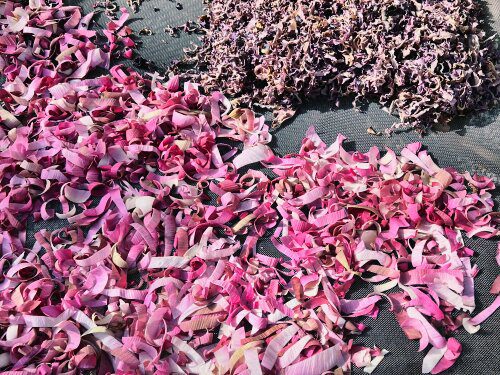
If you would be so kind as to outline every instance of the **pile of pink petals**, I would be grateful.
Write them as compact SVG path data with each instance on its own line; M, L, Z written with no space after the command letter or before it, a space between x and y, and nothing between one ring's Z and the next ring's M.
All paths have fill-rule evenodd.
M195 84L180 86L176 76L166 80L155 74L146 77L118 65L100 78L86 78L92 68L108 66L113 51L132 47L125 16L108 24L106 47L97 47L94 32L87 29L91 16L82 17L79 8L33 0L26 7L9 0L0 4L0 71L7 80L0 92L0 266L0 370L7 374L75 374L94 369L100 374L248 374L281 373L293 375L349 372L353 364L370 374L388 352L355 344L355 338L366 328L359 317L376 317L382 301L386 302L409 339L419 339L421 351L426 350L422 372L438 373L450 367L461 353L461 344L449 334L463 326L471 334L500 306L500 297L479 314L474 314L474 279L479 269L470 263L473 250L464 246L462 235L489 238L500 234L500 220L489 192L495 187L490 179L438 167L418 143L407 145L399 155L388 149L383 154L375 147L365 153L345 151L342 135L328 148L310 128L298 154L279 157L266 145L272 139L263 118L246 109L234 108L220 92L204 96ZM57 220L60 229L36 231L34 247L27 247L27 222ZM268 232L281 259L258 253L260 238ZM370 286L374 292L362 299L345 298L355 281ZM275 178L247 167L258 163L273 169ZM498 277L490 292L499 294L500 284Z

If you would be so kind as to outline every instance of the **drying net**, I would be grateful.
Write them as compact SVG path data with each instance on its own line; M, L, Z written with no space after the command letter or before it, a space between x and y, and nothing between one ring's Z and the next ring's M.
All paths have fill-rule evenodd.
M493 178L496 185L500 185L500 109L454 120L451 132L430 133L422 139L414 130L389 137L377 137L366 132L369 126L381 132L398 119L391 116L373 103L361 112L352 109L348 102L335 109L326 101L316 101L302 107L295 118L274 131L273 150L280 155L297 152L308 127L313 124L326 145L334 142L338 133L343 133L349 140L348 149L366 152L373 145L382 149L386 146L399 151L408 143L419 141L424 143L440 166L452 166L461 171L468 171ZM156 69L162 74L171 61L181 58L184 48L197 41L196 35L181 34L177 37L171 37L164 31L164 27L180 25L189 20L195 20L202 12L202 0L184 0L182 10L176 9L176 2L161 0L145 0L132 18L131 27L137 32L148 27L154 34L141 37L142 44L137 52L141 57L152 62L150 69ZM378 319L369 322L370 330L357 339L357 343L387 349L390 353L377 368L376 374L419 374L425 352L417 353L419 340L409 341L385 305ZM464 345L462 354L453 367L442 374L465 375L481 375L497 374L500 367L500 357L498 353L500 322L496 314L481 325L482 329L476 335L470 335L462 329L453 335ZM466 239L466 245L477 251L477 256L473 258L482 271L475 280L477 311L481 310L492 303L494 299L489 290L498 272L498 267L495 261L496 241L477 239ZM500 1L496 0L483 1L488 24L492 31L500 32ZM44 228L51 230L65 226L65 221L52 220L29 225L27 238L32 238L33 233ZM279 254L265 237L259 244L259 251L267 255ZM69 2L83 7L85 12L92 11L93 0L74 0ZM370 292L359 285L349 297L359 298ZM497 210L500 203L500 188L496 192ZM362 370L353 367L353 374L361 374ZM123 6L126 0L119 0L118 5Z

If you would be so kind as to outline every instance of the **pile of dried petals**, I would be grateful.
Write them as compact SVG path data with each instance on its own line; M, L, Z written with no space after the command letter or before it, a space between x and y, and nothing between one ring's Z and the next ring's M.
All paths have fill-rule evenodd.
M200 21L204 34L200 46L186 50L187 56L179 65L182 69L186 63L197 67L194 73L184 76L199 80L204 87L220 89L227 95L237 98L242 104L266 106L274 110L277 125L292 116L301 102L321 95L328 97L337 105L341 96L354 96L354 105L367 100L375 100L399 117L401 122L388 129L389 133L400 126L411 127L421 132L436 124L443 125L456 116L470 111L484 109L498 102L500 95L500 54L493 36L488 38L481 26L480 4L472 0L424 0L358 0L350 1L328 0L242 0L234 1L215 0L206 2L206 11Z
M291 375L349 371L353 364L371 374L387 351L355 345L352 338L366 328L356 318L377 316L379 300L386 298L409 339L419 339L422 351L430 345L422 371L437 373L451 366L462 350L457 339L443 337L437 328L449 333L463 325L471 334L500 305L500 299L474 317L474 278L478 269L469 262L472 251L463 245L461 233L488 238L499 234L499 221L489 192L493 187L491 180L437 167L419 144L408 145L399 156L389 149L382 157L376 147L365 153L344 151L341 136L328 148L311 129L298 154L278 158L266 145L271 139L263 119L247 109L234 109L221 93L203 95L193 83L180 88L177 76L165 83L155 74L148 78L116 65L105 77L85 78L90 66L107 63L106 54L87 39L72 53L63 39L81 38L84 29L78 9L57 5L50 10L42 2L32 1L25 8L8 1L0 6L2 28L3 70L10 69L2 94L4 108L0 114L0 268L0 370L7 374L74 374L97 368L99 373L136 374L283 373ZM31 47L37 38L23 38L22 30L45 24L37 33L51 32L55 54ZM36 231L34 247L27 248L27 224L30 217L39 222L57 218L61 229ZM271 240L282 254L282 260L257 253L257 241L267 230L275 230ZM345 298L355 279L373 283L374 293L358 301ZM272 179L258 171L241 172L241 168L260 161L273 169L277 177ZM491 291L498 294L500 287L497 279ZM210 204L209 195L216 195L217 204ZM241 152L234 147L235 141L244 145ZM58 28L58 24L68 22L74 26ZM50 57L61 56L58 66ZM67 61L69 75L61 66Z

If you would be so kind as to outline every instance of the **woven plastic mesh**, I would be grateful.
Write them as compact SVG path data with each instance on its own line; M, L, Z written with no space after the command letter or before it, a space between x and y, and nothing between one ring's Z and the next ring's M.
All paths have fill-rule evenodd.
M395 135L390 138L370 135L366 130L370 126L377 130L385 129L397 120L372 103L364 112L355 111L347 104L340 108L333 108L325 101L316 101L303 107L295 119L275 131L272 147L279 154L296 152L308 127L314 125L318 133L327 144L334 141L339 132L349 138L348 148L366 151L374 144L380 148L389 147L399 151L406 143L418 141L425 143L440 166L453 166L462 171L476 172L493 178L496 184L500 186L500 109L460 119L454 122L451 133L432 133L421 139L414 131ZM188 20L195 20L202 12L202 0L182 0L183 10L176 9L176 2L165 0L145 0L132 20L131 25L135 31L148 27L155 34L141 37L143 43L138 53L144 58L153 61L161 73L172 60L182 57L182 49L197 41L196 36L183 34L174 39L164 32L164 27L179 25ZM355 341L371 346L376 345L391 352L376 369L376 374L420 374L424 353L417 353L418 341L408 341L385 304L377 320L366 319L370 329ZM461 330L453 335L463 344L463 353L454 366L443 374L454 375L487 375L500 373L500 353L498 349L500 342L500 320L497 313L483 324L481 330L476 335L470 335ZM494 298L488 291L499 271L495 259L497 242L475 239L466 241L467 245L476 251L477 255L474 259L482 271L476 279L477 312L491 304ZM482 1L486 12L486 22L490 30L500 31L500 0ZM41 228L55 229L64 225L62 221L52 220L30 225L28 236ZM265 237L259 244L259 251L269 255L277 255L276 251ZM91 11L94 0L68 1L83 7L86 12ZM370 291L360 284L352 293L350 297L362 297ZM496 191L497 206L500 202L500 189ZM353 374L362 374L359 369L353 368ZM124 6L125 0L119 0L120 6Z

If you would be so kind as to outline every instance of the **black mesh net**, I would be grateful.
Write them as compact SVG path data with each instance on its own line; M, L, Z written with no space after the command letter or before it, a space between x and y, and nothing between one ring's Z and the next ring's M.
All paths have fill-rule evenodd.
M369 105L363 112L355 111L347 102L339 108L332 108L327 101L315 101L304 106L293 120L274 131L274 139L271 145L275 152L281 155L297 151L308 126L314 125L318 133L327 144L334 141L339 132L349 138L348 149L366 151L373 145L399 150L408 143L418 141L424 143L440 166L453 166L461 171L475 172L493 178L496 184L500 186L500 109L458 119L452 125L452 131L431 133L422 138L417 133L412 131L393 135L391 138L374 136L367 133L367 128L371 127L380 131L390 126L397 118L391 116L374 104ZM171 37L164 31L164 27L179 25L189 20L195 20L202 12L202 0L182 0L182 10L177 9L175 1L161 0L146 0L140 5L138 13L133 15L130 25L137 32L144 28L152 29L153 34L141 37L142 44L138 51L142 58L152 61L160 73L164 72L170 61L181 58L184 48L197 41L196 35L181 34L177 37ZM387 306L383 306L378 319L365 322L371 328L355 341L371 346L376 345L391 352L376 369L376 374L419 374L425 352L417 353L419 341L410 341L404 335ZM496 374L500 372L500 355L497 347L500 342L500 322L498 314L488 319L477 334L471 335L460 329L454 336L463 344L463 353L454 366L443 374L463 375ZM465 241L469 247L475 250L477 255L474 259L482 271L476 279L477 312L493 302L494 297L488 292L499 271L495 259L497 242L477 239ZM500 0L488 0L482 1L489 30L500 32ZM52 220L29 225L28 239L36 231L44 228L52 230L64 226L63 222ZM259 251L268 255L278 254L271 243L264 238L259 245ZM92 11L93 0L72 0L73 4L82 6L86 12ZM361 285L352 292L351 298L361 297L369 292ZM500 202L500 191L498 188L495 195L498 206ZM362 374L361 370L354 368L352 374ZM118 5L123 6L126 0L118 0ZM105 20L101 17L97 24L103 24Z

